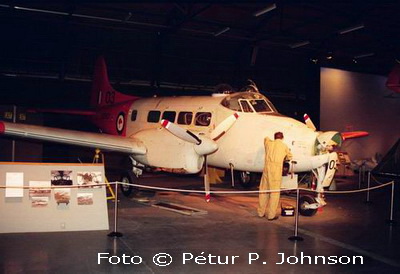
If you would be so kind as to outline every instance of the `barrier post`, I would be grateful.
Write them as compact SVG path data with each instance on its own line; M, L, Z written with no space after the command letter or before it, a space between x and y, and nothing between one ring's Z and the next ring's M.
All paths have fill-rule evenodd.
M371 177L371 173L369 170L367 178L368 179L367 182L368 180L367 185L367 197L365 203L367 204L371 204L372 202L370 200L370 185Z
M110 233L106 236L113 237L122 237L123 235L123 234L117 231L118 221L118 184L119 183L115 182L115 191L114 208L114 228L113 232Z
M292 241L303 241L304 239L302 237L298 236L298 227L299 209L299 188L297 188L296 204L295 213L295 229L294 236L290 236L288 239Z
M394 199L394 181L392 181L392 185L391 198L390 215L390 219L386 222L390 225L395 225L396 223L396 222L393 218Z

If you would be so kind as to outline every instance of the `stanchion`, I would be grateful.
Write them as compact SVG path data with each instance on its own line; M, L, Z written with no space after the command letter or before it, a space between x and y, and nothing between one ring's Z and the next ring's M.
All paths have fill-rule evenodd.
M296 205L295 214L295 231L294 236L290 236L288 239L292 241L303 241L304 239L302 237L298 236L298 227L299 209L299 189L297 189Z
M370 185L371 177L371 173L369 170L368 175L367 179L368 177L367 189L367 197L365 203L367 204L371 204L372 202L370 200Z
M358 178L359 180L358 181L359 189L361 189L361 167L359 167L359 174Z
M396 223L397 222L393 219L393 215L394 201L394 181L392 181L392 187L391 198L390 215L390 219L386 222L390 225L395 225Z
M108 234L109 237L122 237L123 235L123 234L117 231L118 219L118 184L119 183L115 182L115 198L114 203L115 201L114 212L114 231Z

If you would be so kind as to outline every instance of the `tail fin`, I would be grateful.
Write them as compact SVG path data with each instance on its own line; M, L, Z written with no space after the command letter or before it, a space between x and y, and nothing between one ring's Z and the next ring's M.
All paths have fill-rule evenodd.
M397 93L400 93L400 64L396 64L392 71L390 73L387 80L386 85L387 88Z
M92 88L91 92L90 105L92 108L96 108L108 105L110 105L136 99L139 97L126 95L121 93L117 91L110 85L107 70L106 64L102 55L97 60L95 66L93 80Z

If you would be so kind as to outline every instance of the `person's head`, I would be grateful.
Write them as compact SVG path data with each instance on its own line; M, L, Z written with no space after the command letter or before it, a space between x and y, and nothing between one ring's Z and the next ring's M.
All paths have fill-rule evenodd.
M274 134L274 138L275 140L278 139L283 139L284 137L283 133L281 132L277 132Z

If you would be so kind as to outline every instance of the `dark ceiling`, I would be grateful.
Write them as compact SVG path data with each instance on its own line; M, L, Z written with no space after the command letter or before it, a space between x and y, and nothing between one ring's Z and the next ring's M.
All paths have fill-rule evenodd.
M119 85L146 86L168 86L207 90L223 81L235 85L249 78L264 82L280 78L283 83L287 77L296 78L299 85L304 73L308 73L311 67L327 66L362 72L387 75L399 56L400 42L400 4L393 2L345 1L337 3L323 2L269 1L250 3L241 2L221 3L208 2L204 3L159 2L135 3L91 3L71 4L66 1L59 3L41 3L25 1L2 1L0 5L0 29L3 37L0 47L0 72L3 77L22 77L79 81L90 81L95 57L100 54L104 54L108 63L111 79ZM272 10L258 16L266 7Z

